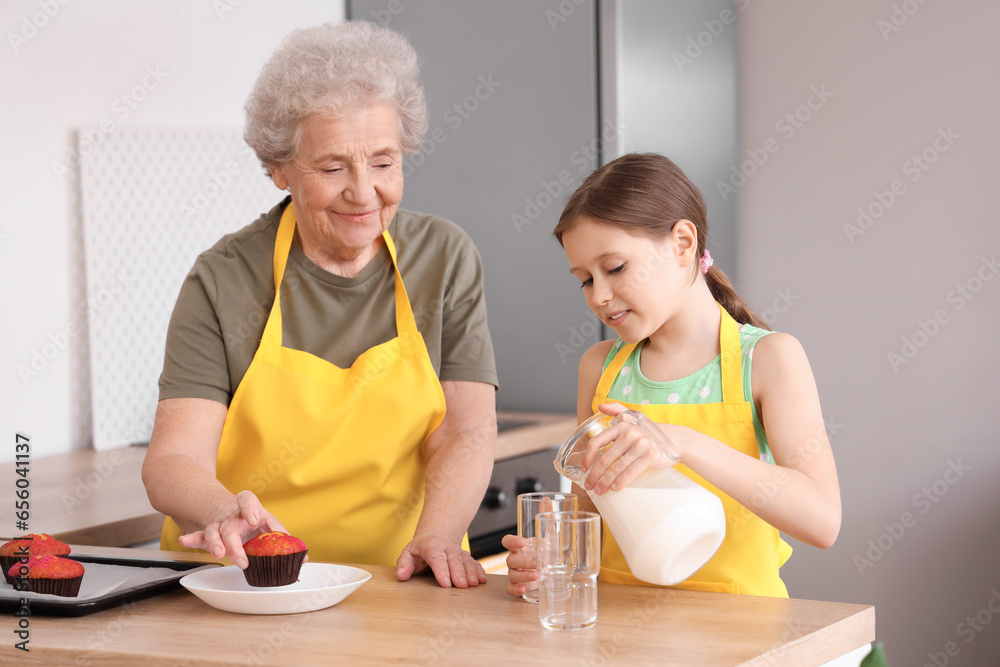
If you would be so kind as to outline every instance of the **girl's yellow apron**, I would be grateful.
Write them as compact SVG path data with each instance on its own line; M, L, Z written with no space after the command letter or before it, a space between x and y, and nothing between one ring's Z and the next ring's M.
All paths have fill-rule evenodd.
M723 504L726 516L726 538L711 560L688 580L676 586L683 589L787 597L787 591L779 576L779 568L791 554L791 547L780 538L778 531L684 465L677 465L678 470L718 496ZM614 357L600 378L593 404L595 413L599 404L615 402L644 413L656 422L686 426L715 438L748 456L759 457L752 419L752 404L743 398L741 352L738 325L721 305L720 340L723 402L714 404L674 405L669 404L645 405L631 404L608 398L608 391L637 344L624 345ZM649 585L633 576L613 536L605 524L600 580L604 582Z
M446 407L443 392L416 324L398 267L395 248L387 231L382 236L391 256L395 274L395 311L397 338L366 350L350 368L340 368L311 354L282 346L280 287L295 229L294 207L290 203L284 211L278 229L274 253L275 299L258 349L231 402L221 436L216 477L234 494L246 488L254 492L262 503L290 532L308 543L310 560L394 565L404 546L411 540L423 506L426 465L422 450L426 438L442 422ZM161 537L162 548L177 550L180 531L174 520L167 518Z

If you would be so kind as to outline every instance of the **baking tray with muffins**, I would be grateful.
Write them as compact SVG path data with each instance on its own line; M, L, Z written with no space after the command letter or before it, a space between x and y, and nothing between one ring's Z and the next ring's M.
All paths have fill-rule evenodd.
M104 576L119 577L121 582L127 582L143 569L150 572L152 567L162 570L158 576L150 580L136 582L114 588L105 593L94 596L68 597L61 595L38 594L34 593L26 596L9 583L0 581L0 612L12 612L21 608L20 598L29 597L31 614L62 616L81 616L113 608L123 604L157 595L180 588L179 582L182 577L195 572L221 567L219 563L213 563L73 554L64 557L82 565L85 570L90 565L98 565Z

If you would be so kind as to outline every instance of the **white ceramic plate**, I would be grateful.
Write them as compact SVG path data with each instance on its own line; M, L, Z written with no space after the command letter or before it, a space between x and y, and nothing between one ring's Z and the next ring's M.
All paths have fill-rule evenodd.
M333 606L345 598L371 578L371 574L364 570L344 565L306 562L302 567L298 582L284 586L262 588L252 587L246 582L243 572L236 566L217 567L191 574L179 579L182 585L209 605L224 611L247 614L291 614L318 610Z

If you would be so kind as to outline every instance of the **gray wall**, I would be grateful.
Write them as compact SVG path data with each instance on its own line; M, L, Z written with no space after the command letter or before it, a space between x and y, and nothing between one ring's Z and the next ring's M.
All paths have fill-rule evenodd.
M774 326L798 336L810 357L831 431L843 495L844 521L837 544L827 552L799 545L782 573L793 596L875 604L878 636L885 641L892 667L935 665L996 667L1000 662L1000 551L1000 409L1000 351L995 340L1000 318L1000 281L995 263L1000 244L996 201L1000 55L997 48L998 3L973 0L933 3L851 0L844 2L754 2L740 15L741 137L743 151L759 147L770 137L781 146L740 191L740 267L746 294L758 308L780 307ZM832 94L817 109L802 109L814 87ZM792 137L775 128L789 113L802 118ZM859 207L873 212L872 221L860 220Z
M414 3L360 0L347 3L348 17L376 21L406 35L419 54L429 109L430 131L421 151L407 160L403 207L438 214L455 221L473 236L485 263L487 303L501 386L497 401L500 409L575 412L577 367L581 353L599 339L599 329L569 271L563 251L551 235L565 199L597 165L597 108L595 10L591 1L553 19L546 11L558 11L558 2L471 2L459 0L433 0Z

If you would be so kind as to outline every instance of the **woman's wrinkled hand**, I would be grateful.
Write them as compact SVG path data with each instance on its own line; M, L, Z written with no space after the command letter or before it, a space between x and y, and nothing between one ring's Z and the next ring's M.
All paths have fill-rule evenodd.
M587 474L583 481L584 488L599 495L609 490L621 490L640 474L649 468L668 468L676 465L678 459L665 452L655 438L670 442L662 431L652 434L640 425L622 421L591 438L581 462L582 468ZM616 416L626 411L625 407L617 403L599 405L600 411L611 416Z
M396 568L397 580L405 581L415 574L419 574L429 568L441 587L455 587L459 588L474 587L487 582L486 574L480 563L473 558L469 552L462 549L460 544L456 544L442 537L434 535L415 535L402 551L397 561Z
M246 569L248 562L242 545L257 534L273 531L288 532L281 522L262 506L256 495L247 489L236 495L236 506L222 511L218 518L203 529L180 536L179 541L182 547L206 549L215 559L227 556L242 569Z
M514 535L507 535L502 538L502 546L510 551L506 560L508 571L509 584L506 591L512 596L519 597L528 591L538 588L538 575L534 556L528 548L529 543L528 539Z

